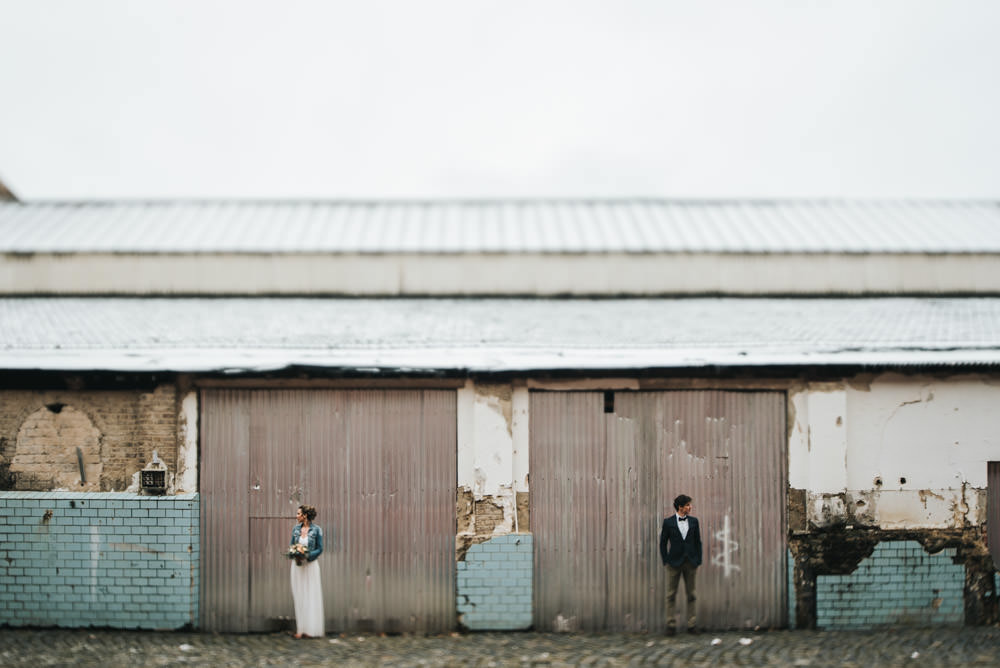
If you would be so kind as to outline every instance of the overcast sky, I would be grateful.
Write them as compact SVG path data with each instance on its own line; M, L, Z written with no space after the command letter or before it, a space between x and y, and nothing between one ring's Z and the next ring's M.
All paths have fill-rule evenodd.
M188 0L0 0L0 177L21 199L627 197L881 197L1000 198L1000 3L996 0L533 0L529 1L425 0L287 0L283 2Z

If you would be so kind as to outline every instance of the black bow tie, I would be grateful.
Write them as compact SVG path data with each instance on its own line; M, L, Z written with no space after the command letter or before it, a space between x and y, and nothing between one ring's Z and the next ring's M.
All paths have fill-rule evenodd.
M687 521L687 517L679 517L677 518L679 522L685 522Z

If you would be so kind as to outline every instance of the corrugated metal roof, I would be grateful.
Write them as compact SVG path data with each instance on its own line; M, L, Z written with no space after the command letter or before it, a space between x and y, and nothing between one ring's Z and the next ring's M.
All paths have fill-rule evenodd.
M49 204L0 203L0 253L496 253L672 253L679 252L770 253L1000 253L1000 205L995 202L891 201L669 201L657 200L565 201L511 201L437 202L297 202L279 203L209 202Z
M273 369L296 365L341 368L492 371L546 369L693 368L710 366L975 364L1000 364L1000 298L923 299L625 299L603 300L513 299L250 299L0 298L0 368L208 371Z

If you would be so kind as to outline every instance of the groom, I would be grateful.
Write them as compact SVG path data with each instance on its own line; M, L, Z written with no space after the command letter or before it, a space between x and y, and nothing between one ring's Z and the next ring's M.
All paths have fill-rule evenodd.
M687 627L689 633L697 633L696 620L696 571L702 560L702 547L698 519L689 515L693 504L691 497L681 494L672 502L677 514L664 518L660 538L660 553L667 570L667 635L676 635L676 602L679 580L683 576L687 598Z

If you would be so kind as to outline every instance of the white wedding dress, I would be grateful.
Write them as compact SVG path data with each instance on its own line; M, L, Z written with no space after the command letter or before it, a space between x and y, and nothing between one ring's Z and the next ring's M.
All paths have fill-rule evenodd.
M312 637L323 637L325 629L323 599L320 569L317 559L310 562L305 562L300 566L296 564L295 560L291 560L291 571L290 578L294 604L297 632ZM309 539L300 537L299 544L307 545Z

